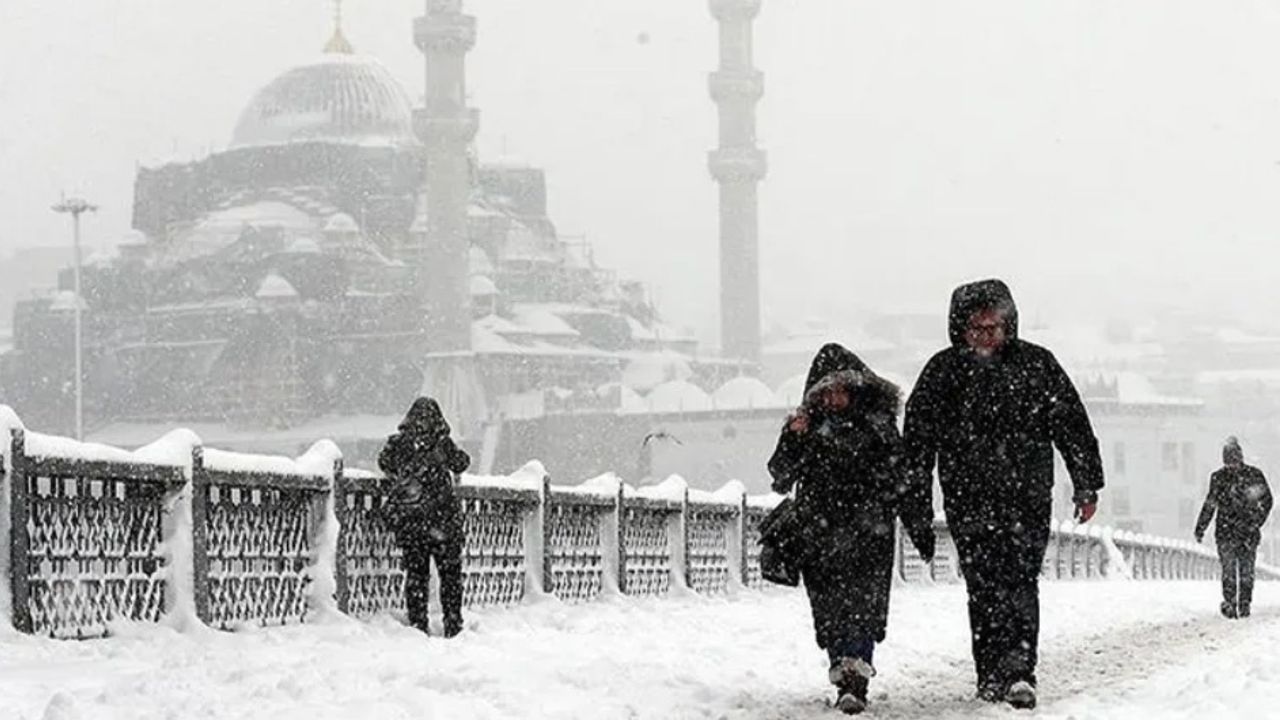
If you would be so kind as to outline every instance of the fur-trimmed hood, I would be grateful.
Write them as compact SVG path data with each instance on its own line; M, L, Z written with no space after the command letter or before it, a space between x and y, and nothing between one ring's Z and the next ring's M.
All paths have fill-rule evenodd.
M866 364L851 351L836 343L830 343L821 348L812 363L807 380L803 403L804 407L817 407L821 393L829 387L842 387L849 393L854 411L868 415L881 414L896 416L901 403L901 391L897 385L873 372Z
M966 345L965 334L970 316L977 311L987 309L999 309L1005 317L1005 332L1008 340L1015 340L1018 336L1018 311L1009 287L1000 279L987 279L963 285L955 289L952 293L949 316L949 337L953 346L962 346Z

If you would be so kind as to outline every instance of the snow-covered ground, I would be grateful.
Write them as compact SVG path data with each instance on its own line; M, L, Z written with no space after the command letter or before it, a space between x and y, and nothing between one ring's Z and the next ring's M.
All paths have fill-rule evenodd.
M545 600L513 609L470 613L468 631L453 641L425 637L387 618L366 624L347 620L234 634L133 627L110 639L85 642L52 641L8 634L0 637L0 716L33 720L93 718L253 718L316 720L344 718L590 718L710 718L714 720L838 717L828 706L824 656L812 643L807 607L801 593L772 589L725 599L690 597L661 600L614 598L576 608ZM1253 619L1229 623L1216 614L1218 585L1207 582L1062 582L1044 584L1040 709L1030 714L973 701L963 589L957 585L896 587L887 643L878 650L870 718L1010 717L1083 718L1266 718L1280 701L1280 584L1260 584Z

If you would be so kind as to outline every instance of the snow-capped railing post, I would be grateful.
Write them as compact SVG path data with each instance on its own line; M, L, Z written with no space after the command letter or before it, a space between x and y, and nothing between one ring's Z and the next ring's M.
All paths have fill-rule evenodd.
M28 485L23 467L25 463L25 434L22 428L12 428L11 433L10 456L11 471L9 475L9 519L10 539L9 576L12 623L15 629L24 633L32 633L33 626L29 603L30 583L28 572L29 562L29 539L27 531L27 524L29 509Z
M748 572L748 550L747 525L748 517L747 496L744 488L739 498L737 512L732 519L728 537L729 541L729 561L736 584L740 587L746 587L749 581Z
M209 480L204 463L204 449L202 445L197 445L192 448L191 478L189 484L190 491L193 583L192 588L196 614L199 620L206 625L210 625L212 621L210 605L208 516L209 512Z
M613 584L609 591L619 594L625 594L626 574L625 570L626 556L624 536L625 511L624 504L624 484L619 480L614 497L614 509L604 518L601 529L605 556L605 581Z
M337 493L344 469L344 462L340 452L332 443L325 443L332 448L334 457L329 461L331 472L327 490L310 495L309 545L311 549L310 568L311 580L308 601L309 610L321 614L339 611L338 600L338 575L346 575L340 542L341 529L337 519L337 505L343 496Z
M538 552L540 556L536 564L541 574L539 586L545 594L554 594L554 578L552 562L552 555L549 550L552 543L552 524L549 520L552 499L551 490L551 480L549 474L544 474L542 478L541 491L539 502L535 514L539 516L539 535Z
M548 539L548 527L547 516L550 499L550 477L544 474L538 492L536 503L526 506L523 516L523 544L525 575L524 596L529 597L541 596L548 593L551 579L548 556L545 545Z
M689 492L686 485L681 498L679 510L668 515L668 533L671 556L671 588L688 588L692 586L691 579L689 575L690 568L689 559L690 526L689 519Z
M339 458L335 463L332 491L335 513L338 521L337 558L333 568L335 599L339 612L349 613L351 596L349 561L346 550L348 545L347 538L351 531L350 523L353 512L348 506L349 487L343 461Z

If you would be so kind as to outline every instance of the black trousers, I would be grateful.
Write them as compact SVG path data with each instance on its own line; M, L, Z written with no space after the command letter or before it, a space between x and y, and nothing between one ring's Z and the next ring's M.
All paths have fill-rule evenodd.
M452 625L460 628L462 620L463 581L462 564L462 534L453 522L443 521L418 511L402 511L393 522L397 542L403 553L402 561L405 574L405 601L409 624L426 633L428 629L428 613L430 574L430 563L433 558L440 575L440 599L447 633Z
M1238 615L1242 612L1248 612L1251 604L1255 577L1256 544L1248 541L1226 540L1218 543L1217 548L1222 569L1221 576L1224 602Z
M983 528L979 530L955 534L961 569L966 583L974 662L979 687L990 685L1005 688L1019 680L1036 684L1040 614L1038 580L1047 542L1047 527L1044 533Z

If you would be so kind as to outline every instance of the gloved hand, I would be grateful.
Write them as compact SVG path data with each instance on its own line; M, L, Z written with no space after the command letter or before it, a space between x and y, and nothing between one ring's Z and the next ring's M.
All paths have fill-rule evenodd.
M1194 533L1195 542L1201 543L1203 539L1203 532L1198 531Z
M1074 517L1081 523L1086 523L1096 514L1097 505L1096 501L1092 502L1078 502L1075 506Z

